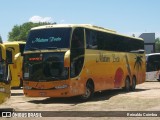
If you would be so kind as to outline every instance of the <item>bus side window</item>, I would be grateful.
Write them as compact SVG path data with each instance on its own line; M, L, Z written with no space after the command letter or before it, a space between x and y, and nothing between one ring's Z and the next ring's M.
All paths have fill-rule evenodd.
M0 47L0 62L2 62L2 51Z
M8 67L5 60L2 58L2 50L0 47L0 81L8 84L10 82L6 81L9 79L7 79L8 75Z
M96 32L90 30L86 30L86 48L89 49L97 49L97 36Z
M71 44L71 77L75 77L80 74L84 61L84 29L80 28L76 28L73 32Z
M155 71L155 69L152 63L149 63L148 66L148 72L153 71Z
M12 61L13 56L12 55L12 51L8 50L6 50L7 63L10 64L14 61Z
M3 78L3 70L2 57L2 51L0 47L0 82Z
M24 48L25 48L25 44L19 44L19 47L21 55L23 56Z

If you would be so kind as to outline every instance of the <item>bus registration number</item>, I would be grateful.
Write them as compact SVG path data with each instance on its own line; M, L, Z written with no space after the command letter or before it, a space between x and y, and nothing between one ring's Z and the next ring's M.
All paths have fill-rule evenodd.
M46 92L39 92L40 97L41 96L45 96L46 94Z

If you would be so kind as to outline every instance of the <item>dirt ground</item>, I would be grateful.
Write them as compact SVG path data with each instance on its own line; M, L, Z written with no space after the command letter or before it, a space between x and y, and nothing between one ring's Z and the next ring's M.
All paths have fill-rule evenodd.
M75 112L78 114L82 114L77 111L91 111L96 113L96 111L108 111L129 111L158 111L160 117L160 82L154 81L153 82L149 81L144 83L136 86L136 91L127 93L120 89L114 90L109 90L99 93L95 93L95 94L94 98L90 101L86 102L80 102L75 98L46 98L38 97L34 98L26 97L23 94L23 90L21 89L16 89L12 90L11 98L1 105L0 104L0 108L14 108L16 112L17 111L72 111L69 113ZM123 119L128 120L128 119L135 120L133 119L140 120L138 119L146 120L146 119L150 120L151 118L157 120L160 118L158 117L126 117L128 116L121 117L113 117L114 115L111 117L92 117L89 115L89 117L58 117L49 117L46 119L67 119L72 120L79 119L83 120L87 118L88 119L90 120L95 119L105 119L114 120L119 119L119 120ZM85 114L92 114L94 113L87 112ZM7 118L9 119L18 119L14 118ZM40 120L44 118L36 118ZM23 118L24 119L28 119L29 118ZM34 119L35 118L31 118L29 119ZM18 118L19 119L23 119L22 118ZM116 112L115 115L116 116Z

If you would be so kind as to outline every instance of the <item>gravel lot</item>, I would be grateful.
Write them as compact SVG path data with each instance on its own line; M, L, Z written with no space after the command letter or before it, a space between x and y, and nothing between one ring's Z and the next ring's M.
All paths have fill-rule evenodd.
M134 92L125 93L124 91L120 89L116 90L109 90L99 93L95 93L95 94L94 98L90 101L86 102L80 102L75 99L77 98L46 98L38 97L34 98L26 97L23 94L23 90L21 89L16 89L12 90L11 98L6 102L1 105L0 104L0 108L14 108L16 112L17 111L160 111L160 86L160 82L154 81L153 82L149 81L142 84L138 85L137 86L136 91ZM158 117L119 117L121 118L115 117L67 117L61 118L63 117L48 117L47 119L69 119L75 120L76 119L80 120L79 119L83 120L87 118L88 119L92 120L93 119L106 119L113 120L120 119L118 120L124 119L128 120L129 119L134 120L134 119L138 120L139 119L146 120L146 119L150 120L151 118L157 120L160 118ZM45 118L36 118L40 120ZM7 118L10 119L16 119L18 118ZM24 119L28 120L28 118L23 118ZM79 114L81 114L78 112L74 112ZM35 118L30 118L30 119L34 119L35 120ZM17 119L22 119L21 117ZM86 112L86 114L90 114L88 113Z

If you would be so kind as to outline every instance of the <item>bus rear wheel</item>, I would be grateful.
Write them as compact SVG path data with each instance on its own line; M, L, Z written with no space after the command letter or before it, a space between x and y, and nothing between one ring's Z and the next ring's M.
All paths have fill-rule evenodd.
M136 87L136 77L133 77L132 79L132 83L131 90L134 91L135 91Z
M160 82L160 74L159 77L157 80Z
M130 88L130 81L129 77L126 77L124 90L127 92L129 92Z
M82 101L86 101L90 100L93 96L94 92L94 86L92 82L90 81L88 81L86 85L86 87L85 94L81 95L80 98Z

